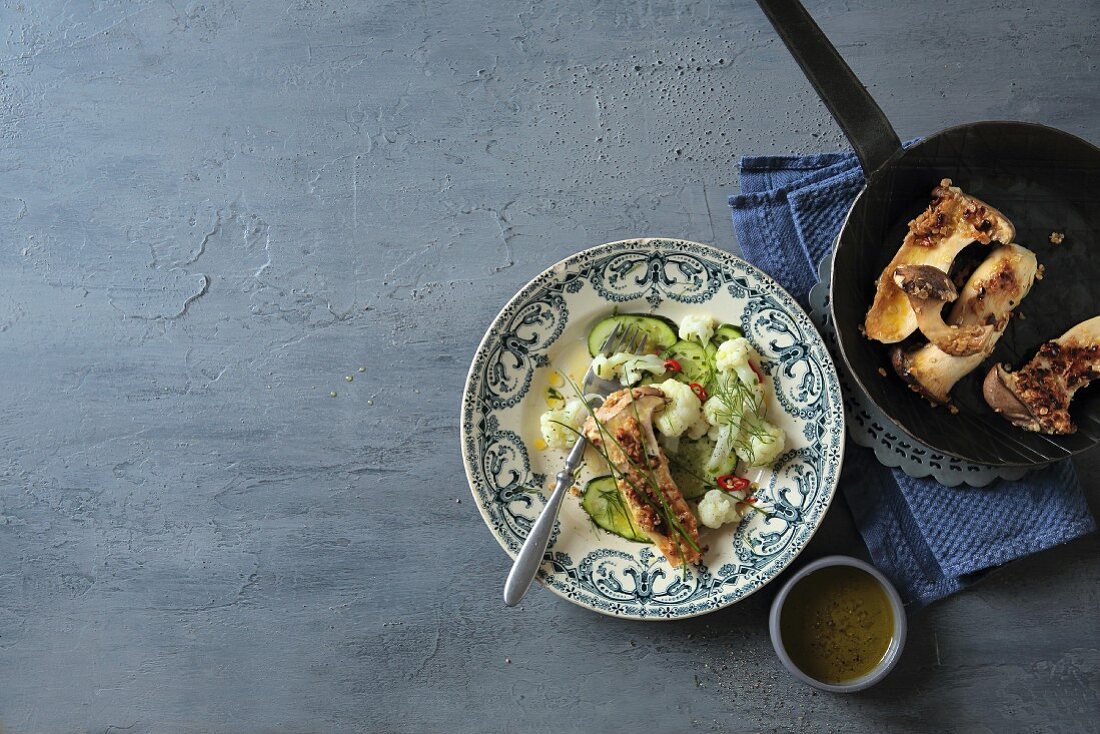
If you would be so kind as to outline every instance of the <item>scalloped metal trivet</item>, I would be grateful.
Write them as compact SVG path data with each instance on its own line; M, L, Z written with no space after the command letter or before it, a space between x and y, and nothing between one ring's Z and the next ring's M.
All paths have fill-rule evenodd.
M819 280L809 293L810 316L821 332L827 346L833 354L843 393L849 435L858 444L872 449L878 461L888 467L900 469L908 475L915 478L930 477L947 486L955 487L964 484L981 488L996 479L1019 479L1028 471L1028 467L1002 467L977 464L942 454L916 441L882 413L856 385L840 355L836 334L829 305L832 258L830 254L823 258L818 267Z

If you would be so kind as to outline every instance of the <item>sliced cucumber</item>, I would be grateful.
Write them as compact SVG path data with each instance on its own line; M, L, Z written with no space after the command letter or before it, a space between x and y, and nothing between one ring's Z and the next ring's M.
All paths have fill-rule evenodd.
M705 390L708 395L714 394L716 387L716 378L717 374L716 361L716 355L718 348L718 344L712 339L707 345L706 352L710 371L708 375L710 379L704 385Z
M711 342L716 346L720 345L724 342L743 337L742 331L737 327L731 324L726 323L719 326Z
M669 466L671 475L684 497L688 499L696 499L701 497L710 489L714 488L715 476L706 471L705 467L715 447L715 442L706 436L696 440L681 438L676 454L670 456ZM734 472L737 461L736 454L731 454L720 468L718 476Z
M646 543L652 543L650 539L635 523L613 476L606 475L592 479L587 483L581 503L583 508L589 516L600 528L631 541Z
M676 379L686 383L697 383L704 385L709 381L712 370L713 360L709 358L707 350L697 342L681 340L677 342L661 354L662 358L676 360L682 368L680 372L673 375Z
M617 314L602 319L593 326L588 337L588 348L591 356L596 356L604 343L616 326L621 324L624 328L631 325L643 331L647 336L645 352L658 354L667 349L677 342L677 329L674 323L662 317L642 314Z

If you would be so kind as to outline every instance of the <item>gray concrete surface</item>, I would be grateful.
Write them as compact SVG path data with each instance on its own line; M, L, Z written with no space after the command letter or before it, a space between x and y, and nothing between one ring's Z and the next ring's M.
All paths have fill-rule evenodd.
M627 236L664 234L735 247L724 198L738 187L733 165L740 154L840 149L844 141L753 4L743 0L679 2L397 2L186 0L146 2L8 1L0 5L0 724L2 732L363 732L1098 731L1100 542L1095 536L1013 565L974 590L934 606L913 620L908 650L892 678L865 694L842 698L814 693L780 671L765 634L766 593L700 620L658 625L604 619L537 591L516 611L498 601L508 563L468 499L457 441L459 392L476 343L498 308L534 273L578 248ZM905 3L813 0L808 4L905 137L984 117L1043 121L1100 142L1099 6L1093 0ZM844 507L836 506L809 555L859 548ZM1100 455L1078 462L1096 506Z

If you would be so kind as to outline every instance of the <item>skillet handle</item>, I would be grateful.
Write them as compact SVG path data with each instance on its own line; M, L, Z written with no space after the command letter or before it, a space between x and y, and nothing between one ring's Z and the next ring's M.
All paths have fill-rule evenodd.
M901 149L900 140L881 109L798 0L757 0L759 5L854 148L867 179Z

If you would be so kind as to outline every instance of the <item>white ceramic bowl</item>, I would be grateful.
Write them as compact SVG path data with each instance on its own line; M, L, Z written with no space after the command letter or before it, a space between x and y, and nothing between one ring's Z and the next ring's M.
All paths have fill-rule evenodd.
M782 663L795 677L820 690L838 693L849 693L863 690L881 681L893 668L900 657L906 639L907 623L904 607L898 592L882 573L868 563L852 557L835 555L822 558L808 564L792 576L784 585L773 601L770 613L769 628L773 646ZM803 672L792 660L787 652L782 638L780 621L784 605L791 591L797 583L810 574L823 568L833 566L850 566L866 572L876 579L885 590L893 611L894 629L891 642L881 661L874 669L862 676L841 684L832 684L817 680Z

